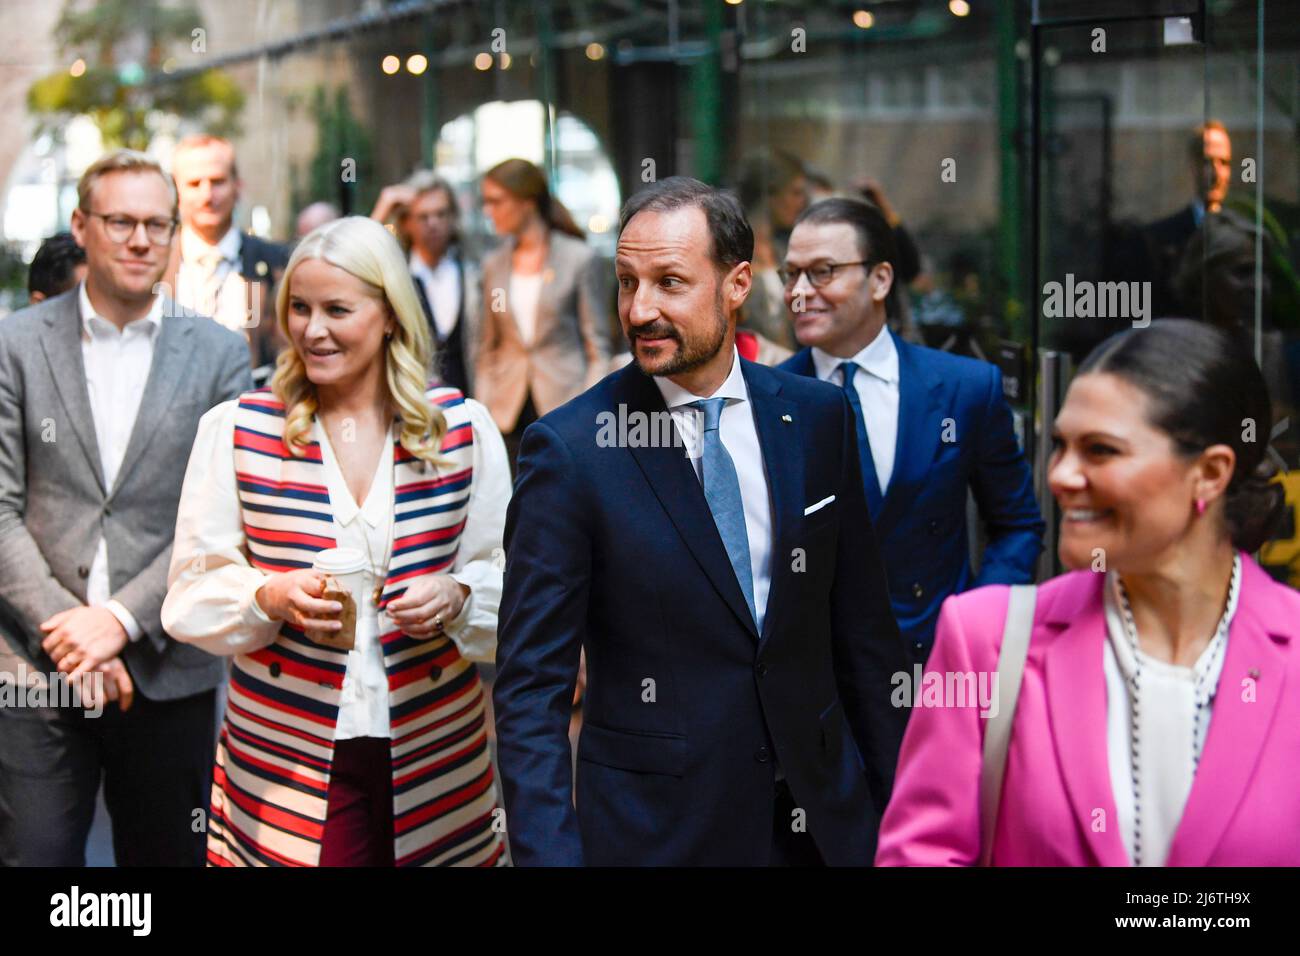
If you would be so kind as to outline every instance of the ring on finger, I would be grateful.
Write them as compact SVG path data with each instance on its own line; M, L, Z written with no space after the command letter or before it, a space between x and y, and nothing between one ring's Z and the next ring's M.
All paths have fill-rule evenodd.
M435 615L433 622L434 631L442 631L444 627L442 617L439 615Z

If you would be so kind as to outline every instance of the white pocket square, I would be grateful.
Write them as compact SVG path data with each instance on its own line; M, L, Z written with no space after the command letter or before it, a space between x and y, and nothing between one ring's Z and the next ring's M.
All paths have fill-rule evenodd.
M832 495L816 503L805 508L804 515L805 517L821 509L835 501L836 496Z

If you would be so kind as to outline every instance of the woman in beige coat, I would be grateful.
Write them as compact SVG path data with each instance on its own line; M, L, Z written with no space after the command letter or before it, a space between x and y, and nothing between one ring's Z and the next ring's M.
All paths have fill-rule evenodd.
M476 397L487 407L504 436L512 466L526 425L589 388L607 373L609 354L609 319L604 264L586 244L582 233L563 206L551 196L544 173L529 161L511 158L487 171L482 182L483 209L505 242L483 261L483 336L476 363L475 381Z

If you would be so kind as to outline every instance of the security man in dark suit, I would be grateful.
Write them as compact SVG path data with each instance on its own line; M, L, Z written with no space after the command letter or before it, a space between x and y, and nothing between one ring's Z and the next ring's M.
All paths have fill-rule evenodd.
M473 372L481 318L481 276L476 264L466 258L459 242L459 210L454 190L446 180L430 170L418 170L404 182L383 189L370 216L381 223L393 220L397 234L409 252L409 268L436 346L436 375L442 382L472 396Z
M1207 213L1218 213L1226 200L1232 176L1232 144L1226 128L1218 120L1210 120L1195 129L1188 144L1190 168L1196 193L1191 202L1175 213L1147 225L1143 230L1144 249L1142 259L1145 265L1143 278L1152 281L1152 314L1157 317L1187 314L1188 303L1182 301L1174 286L1174 280L1189 242L1204 221Z

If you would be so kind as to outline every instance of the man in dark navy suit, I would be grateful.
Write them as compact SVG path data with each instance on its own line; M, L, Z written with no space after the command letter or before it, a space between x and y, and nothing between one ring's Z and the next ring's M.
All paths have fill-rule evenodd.
M907 711L890 706L891 676L907 667L863 495L852 410L840 389L741 360L734 346L736 316L750 289L753 235L736 199L693 180L674 177L642 189L624 206L616 260L620 319L635 361L529 427L522 440L517 484L507 517L505 589L501 606L495 716L510 846L515 864L684 865L871 864L880 813L888 798ZM576 811L567 728L580 652L585 647L588 680L577 760Z
M905 342L886 328L886 305L893 283L894 240L884 216L872 205L849 199L827 199L805 210L796 222L781 274L798 341L806 347L779 368L839 386L854 409L867 504L887 569L894 614L914 662L924 663L931 646L940 606L949 595L983 584L1032 582L1045 528L1033 491L1031 472L1016 439L997 366ZM972 492L988 538L977 575L970 567L967 518L967 488Z
M1189 242L1203 224L1206 215L1220 212L1226 199L1232 178L1232 143L1226 128L1218 120L1210 120L1196 128L1188 142L1188 157L1195 194L1189 204L1171 215L1149 224L1143 230L1145 256L1138 255L1137 267L1146 273L1141 277L1153 281L1152 316L1189 315L1189 303L1181 300L1174 282Z

